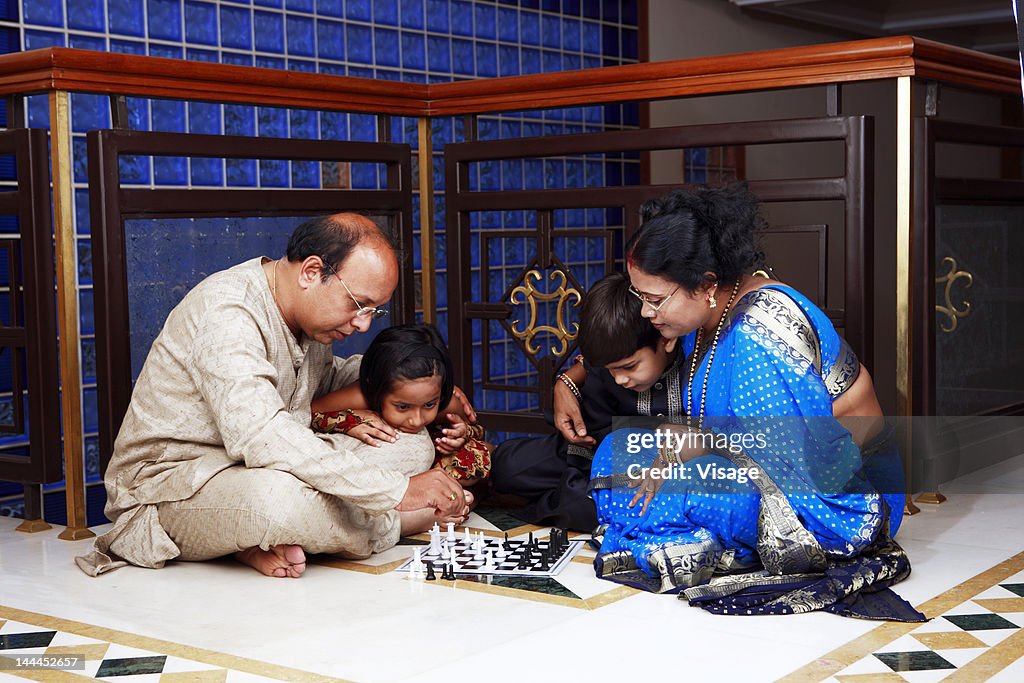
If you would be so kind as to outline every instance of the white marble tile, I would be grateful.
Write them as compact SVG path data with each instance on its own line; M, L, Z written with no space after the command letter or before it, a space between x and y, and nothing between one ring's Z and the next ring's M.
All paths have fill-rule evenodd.
M991 629L989 630L978 630L969 632L974 636L983 642L990 646L994 646L1020 630L1018 629Z
M935 670L907 671L899 672L902 677L910 683L935 683L942 680L956 672L951 669L937 669Z
M892 669L872 654L861 659L836 674L835 677L850 675L877 674L892 673Z
M987 652L987 648L961 648L959 649L944 649L937 653L959 669L983 653Z

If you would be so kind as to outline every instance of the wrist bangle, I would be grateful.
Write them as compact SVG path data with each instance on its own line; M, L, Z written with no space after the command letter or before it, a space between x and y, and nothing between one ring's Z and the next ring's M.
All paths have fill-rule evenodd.
M577 354L573 359L573 363L576 364L583 364L585 360L584 356L581 354Z
M581 394L578 388L572 379L564 373L557 375L557 380L561 381L570 390L577 400L578 402L582 402Z

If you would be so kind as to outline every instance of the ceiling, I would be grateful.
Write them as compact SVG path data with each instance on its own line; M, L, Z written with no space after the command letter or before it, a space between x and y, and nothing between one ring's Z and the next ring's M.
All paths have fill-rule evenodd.
M856 36L873 37L908 35L925 38L999 55L1017 57L1019 48L1011 0L729 0L734 4L751 13L842 30Z

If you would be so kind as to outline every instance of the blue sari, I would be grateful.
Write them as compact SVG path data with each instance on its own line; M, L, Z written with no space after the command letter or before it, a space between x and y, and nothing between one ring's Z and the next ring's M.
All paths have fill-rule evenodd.
M605 526L601 549L595 563L599 576L656 592L681 592L692 603L720 613L782 613L824 609L862 617L916 620L924 618L887 589L910 573L909 561L891 538L902 519L902 470L890 432L884 431L862 449L854 443L849 432L832 417L832 401L853 384L860 369L856 357L821 310L789 286L771 285L749 292L736 302L721 332L710 371L706 352L682 398L691 416L699 414L705 386L703 430L710 452L688 461L660 462L662 481L645 514L627 506L635 494L636 473L659 457L648 430L620 429L602 441L592 466L592 487L600 524ZM692 353L695 334L683 340L685 352Z

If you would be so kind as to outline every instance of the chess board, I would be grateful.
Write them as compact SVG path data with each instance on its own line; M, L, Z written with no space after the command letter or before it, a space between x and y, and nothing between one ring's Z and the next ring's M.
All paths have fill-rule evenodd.
M569 541L560 554L551 559L546 569L541 562L541 553L548 547L549 539L537 539L533 548L528 547L528 540L509 540L505 558L501 560L494 558L492 570L484 570L484 559L476 559L476 550L459 534L453 544L448 544L457 565L455 574L550 577L560 573L585 543L583 540ZM442 567L448 563L448 559L442 559L440 555L429 551L429 546L419 546L421 550L421 560L424 564L433 562L436 575L440 579ZM490 550L492 555L506 543L502 539L486 538L484 551ZM410 573L413 558L410 558L395 571ZM446 542L442 536L442 544Z

